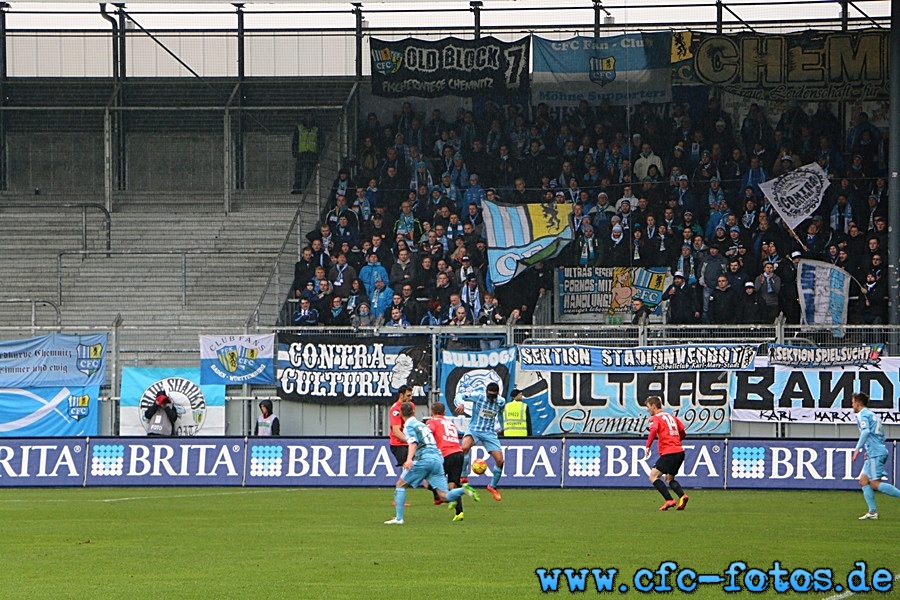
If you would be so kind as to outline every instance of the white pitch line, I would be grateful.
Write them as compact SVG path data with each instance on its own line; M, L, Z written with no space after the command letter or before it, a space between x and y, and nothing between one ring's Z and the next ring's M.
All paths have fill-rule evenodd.
M844 600L853 596L857 593L852 591L848 591L842 593L825 598L824 600ZM900 572L894 577L894 581L900 581Z
M281 492L295 492L304 488L285 487L287 488L247 489L224 492L187 494L143 496L135 497L109 498L102 499L56 498L42 499L38 500L32 499L10 499L8 498L0 499L0 504L29 503L29 504L40 503L62 503L83 502L81 501L108 503L126 501L132 501L149 500L163 498L185 498L253 494Z

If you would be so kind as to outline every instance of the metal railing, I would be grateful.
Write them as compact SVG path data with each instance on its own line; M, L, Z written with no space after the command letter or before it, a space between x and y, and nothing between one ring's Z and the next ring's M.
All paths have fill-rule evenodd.
M187 256L245 256L249 255L262 256L278 256L275 251L234 251L216 250L212 251L204 250L174 250L172 251L62 251L57 253L57 267L56 271L57 283L58 304L63 305L63 284L62 269L63 257L75 255L85 258L89 256L95 256L102 255L107 257L116 256L179 256L181 265L180 275L181 283L181 297L182 307L187 306L187 279L188 273Z
M37 326L37 308L39 305L44 306L50 306L55 312L55 322L57 326L61 326L61 312L58 305L51 301L43 299L21 299L12 298L8 299L0 299L0 303L19 304L29 304L31 308L31 332L34 336Z

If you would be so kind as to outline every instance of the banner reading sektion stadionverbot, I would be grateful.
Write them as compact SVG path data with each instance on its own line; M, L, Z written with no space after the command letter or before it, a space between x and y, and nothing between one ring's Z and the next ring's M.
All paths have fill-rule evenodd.
M531 370L525 368L521 360L514 383L523 393L530 410L534 435L596 436L601 435L647 435L649 415L643 403L649 395L661 396L664 409L678 415L684 423L689 434L726 434L730 432L729 379L741 371L726 370L642 371L626 368L609 372L563 372L551 369Z
M665 32L628 34L604 38L578 37L557 41L534 37L533 104L542 102L558 106L577 106L582 100L594 105L606 101L616 105L631 105L646 101L653 103L670 102L672 93L670 57L671 33Z
M431 338L427 335L402 335L362 336L354 339L321 336L313 338L282 333L279 346L277 382L279 398L321 404L391 404L396 398L398 389L403 385L412 386L414 398L423 398L430 388L431 368Z
M870 396L869 407L876 411L886 425L900 423L900 398L900 358L882 358L879 366L870 365L834 367L829 365L801 368L795 366L770 365L765 357L756 359L753 370L736 372L728 380L728 394L732 399L732 421L776 423L856 424L850 398L854 392L864 392Z
M529 37L513 42L505 42L490 36L469 41L451 37L436 41L428 41L410 38L397 41L389 41L372 38L370 42L372 65L372 93L377 96L392 97L418 96L423 97L493 95L527 93L529 84Z
M23 388L70 386L100 386L105 385L107 334L78 335L50 334L29 339L0 342L0 387Z

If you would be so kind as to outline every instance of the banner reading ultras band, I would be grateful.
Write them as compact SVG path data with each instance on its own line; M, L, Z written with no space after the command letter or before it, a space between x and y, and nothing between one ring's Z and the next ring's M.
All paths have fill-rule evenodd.
M278 394L282 399L321 404L390 404L396 397L398 389L404 385L412 386L414 398L422 398L430 388L431 364L431 348L430 335L388 335L377 337L370 336L354 338L324 336L312 338L283 334L280 337L277 378Z
M372 93L377 96L392 97L418 96L422 97L457 96L473 96L487 93L498 94L527 93L529 84L529 38L509 43L490 37L473 40L464 40L452 37L433 42L409 38L393 42L371 38L370 42L372 63Z

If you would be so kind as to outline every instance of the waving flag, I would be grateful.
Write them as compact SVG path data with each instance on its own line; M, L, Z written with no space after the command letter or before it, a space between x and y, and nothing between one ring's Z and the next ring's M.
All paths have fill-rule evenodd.
M491 281L496 285L503 285L524 270L542 260L555 257L574 237L569 218L572 211L572 204L538 204L514 205L495 203L485 200L483 204L484 228L487 236L489 272Z
M846 325L851 275L839 267L820 261L801 259L798 265L797 283L801 308L802 322L807 324ZM839 330L835 330L835 335L840 338L843 334Z
M783 174L776 178L759 184L760 188L769 199L784 221L791 229L795 229L818 208L830 183L824 170L815 162Z

